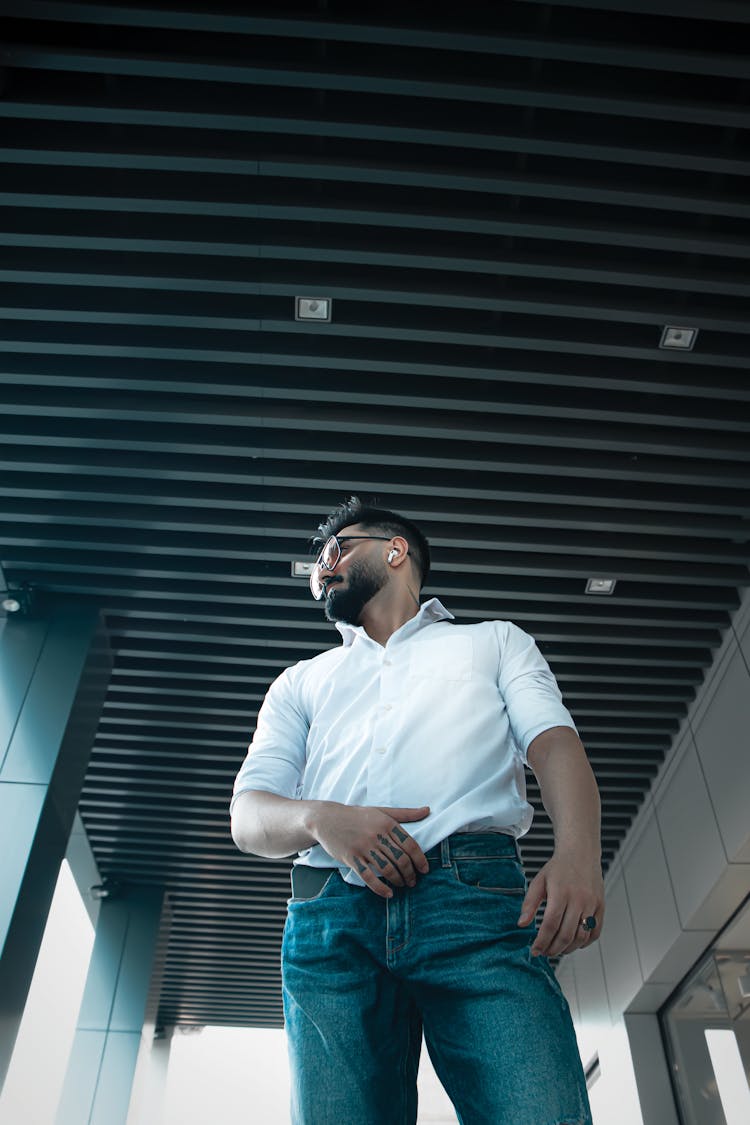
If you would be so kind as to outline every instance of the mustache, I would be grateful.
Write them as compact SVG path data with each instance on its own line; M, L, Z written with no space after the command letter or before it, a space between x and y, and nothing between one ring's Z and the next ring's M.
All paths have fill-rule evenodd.
M331 576L330 578L326 578L323 583L324 591L327 596L330 588L334 585L343 581L343 578L340 576Z

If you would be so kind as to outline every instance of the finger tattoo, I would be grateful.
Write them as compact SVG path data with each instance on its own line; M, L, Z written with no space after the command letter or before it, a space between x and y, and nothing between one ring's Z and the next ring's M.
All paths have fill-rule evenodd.
M407 834L397 825L392 828L391 833L400 843L404 843L407 838Z
M366 870L366 866L361 863L359 859L355 857L354 862L356 868L358 873L361 874Z
M370 854L382 871L387 865L387 861L381 857L378 853L371 849Z
M402 857L404 853L401 849L397 848L390 839L379 834L378 839L383 847L387 849L393 857L396 860Z

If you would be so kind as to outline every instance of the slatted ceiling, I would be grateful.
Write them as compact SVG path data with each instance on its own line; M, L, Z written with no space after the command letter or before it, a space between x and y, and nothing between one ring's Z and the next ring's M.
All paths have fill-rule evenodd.
M748 577L748 315L750 66L747 5L697 0L594 0L508 3L463 5L459 27L451 7L385 3L373 18L341 5L186 11L176 1L144 6L26 0L23 19L8 18L0 100L0 353L3 570L11 586L31 580L46 598L71 597L103 606L116 661L80 809L103 876L167 887L174 910L159 1016L161 1023L279 1025L278 965L289 863L242 857L228 838L227 799L267 685L286 665L338 642L288 563L302 557L320 516L346 493L372 494L421 522L435 547L430 593L443 596L459 621L510 617L539 638L586 742L603 796L605 865L611 863L716 652ZM552 829L531 776L528 794L539 811L523 852L532 873L551 851ZM332 325L294 323L293 296L311 292L334 297ZM682 356L657 349L664 323L698 327L696 350ZM613 597L586 597L585 578L603 573L619 579Z

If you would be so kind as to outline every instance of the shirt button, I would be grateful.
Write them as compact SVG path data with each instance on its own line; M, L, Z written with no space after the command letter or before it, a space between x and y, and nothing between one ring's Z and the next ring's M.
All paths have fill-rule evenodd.
M386 753L386 747L382 746L376 748L376 753L381 754L381 755Z
M392 710L392 706L390 703L386 703L382 705L384 711L388 711Z
M383 665L386 666L390 667L392 665L392 661L390 659L386 658L383 661Z

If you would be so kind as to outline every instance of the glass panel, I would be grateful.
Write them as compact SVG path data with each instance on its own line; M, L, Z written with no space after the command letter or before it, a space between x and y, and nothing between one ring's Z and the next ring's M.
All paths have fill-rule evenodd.
M660 1015L683 1125L734 1125L735 1121L750 1122L747 1106L750 1102L750 954L750 905L746 905L719 937L712 948L674 994Z
M707 1030L705 1034L707 1045L716 1077L719 1094L726 1120L728 1125L746 1125L750 1120L750 1092L736 1038L732 1030Z

